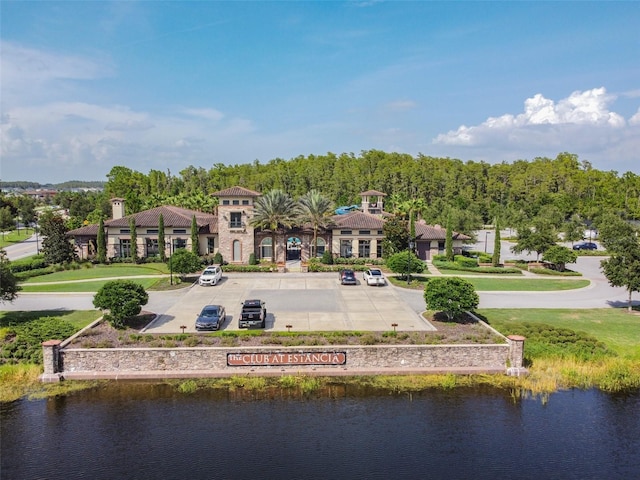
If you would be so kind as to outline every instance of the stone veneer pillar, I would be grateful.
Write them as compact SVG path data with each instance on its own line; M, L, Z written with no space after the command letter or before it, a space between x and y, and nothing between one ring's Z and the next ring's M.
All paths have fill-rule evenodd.
M42 343L43 351L43 355L44 373L40 376L42 382L55 382L60 381L59 350L62 341L58 340L49 340Z
M524 360L524 347L525 337L518 335L509 335L508 338L510 346L509 357L510 365L507 371L507 375L515 376L526 375L529 371L523 366Z

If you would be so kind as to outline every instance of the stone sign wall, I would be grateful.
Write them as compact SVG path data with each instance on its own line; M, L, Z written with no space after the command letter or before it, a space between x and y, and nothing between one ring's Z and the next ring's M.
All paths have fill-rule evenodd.
M55 381L60 379L113 378L172 378L206 376L212 377L251 374L264 374L269 375L293 373L332 375L346 375L388 373L398 374L407 373L457 372L466 373L507 373L508 369L522 366L523 339L508 340L505 344L473 345L416 345L336 346L334 350L326 347L257 347L129 348L118 349L82 348L60 348L60 342L52 341L43 343L45 364L44 381Z

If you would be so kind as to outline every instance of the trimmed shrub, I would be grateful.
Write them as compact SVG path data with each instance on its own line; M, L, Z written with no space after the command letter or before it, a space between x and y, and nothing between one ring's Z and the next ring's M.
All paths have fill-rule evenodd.
M478 266L478 262L475 258L471 258L461 255L456 255L454 258L456 263L464 267L471 268L477 267Z
M333 261L333 257L330 251L329 250L325 250L323 253L321 260L322 263L328 265L330 265L334 263Z

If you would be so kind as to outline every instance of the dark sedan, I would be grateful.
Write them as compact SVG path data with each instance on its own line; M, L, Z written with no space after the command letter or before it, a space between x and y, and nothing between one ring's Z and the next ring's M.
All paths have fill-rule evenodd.
M598 248L596 244L592 242L581 242L574 245L573 246L573 250L597 250L597 247Z
M342 269L344 270L340 270L339 275L340 283L343 285L356 285L357 283L356 277L354 271L350 269Z
M219 330L224 323L226 316L225 308L220 305L207 305L202 310L196 319L195 327L197 331L204 330Z

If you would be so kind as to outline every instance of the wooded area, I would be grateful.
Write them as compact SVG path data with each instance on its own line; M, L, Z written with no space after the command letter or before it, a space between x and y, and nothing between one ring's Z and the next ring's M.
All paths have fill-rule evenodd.
M97 223L101 214L107 218L111 215L109 198L124 197L127 215L167 203L196 210L211 211L217 203L210 193L237 185L264 193L275 188L281 189L296 200L314 188L333 201L335 206L360 204L359 193L371 189L387 193L384 210L393 211L409 200L418 201L415 206L427 223L445 225L449 214L454 220L453 229L467 233L484 224L492 224L498 217L503 226L508 227L543 219L560 229L563 223L573 221L589 226L605 213L612 213L624 219L640 219L640 176L631 172L600 171L571 153L561 153L555 159L537 158L531 161L519 160L494 164L445 158L438 158L369 150L356 155L352 153L299 156L290 160L274 159L265 164L255 161L250 164L229 165L215 164L209 169L191 166L177 173L152 170L146 174L121 166L112 167L103 193L82 193L61 192L54 201L70 210L76 226L85 221Z

